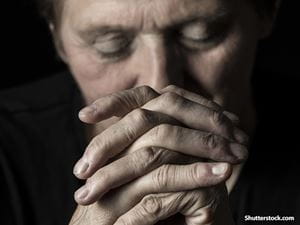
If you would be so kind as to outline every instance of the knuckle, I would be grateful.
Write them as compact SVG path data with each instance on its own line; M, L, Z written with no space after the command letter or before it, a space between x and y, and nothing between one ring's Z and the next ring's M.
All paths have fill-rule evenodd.
M214 159L216 159L223 158L221 157L225 155L228 150L228 144L226 140L226 139L221 136L212 134L213 133L209 133L203 136L202 137L202 141L204 145L205 146L209 149L207 150L212 150L214 151L209 151L210 157Z
M210 149L216 149L218 147L220 140L220 136L218 136L212 133L208 133L203 136L202 137L202 141L205 146L206 146Z
M159 197L157 197L154 195L148 195L143 198L140 205L142 210L144 214L154 217L158 217L162 209L162 203Z
M174 92L167 92L161 95L161 104L164 106L168 107L175 112L176 112L179 110L185 109L191 105L190 101L186 99L179 94Z
M165 88L169 90L175 90L179 88L177 86L172 84L173 85L169 85Z
M136 139L138 135L137 134L137 133L134 129L129 126L125 126L127 127L124 127L125 131L124 134L127 141L127 142L131 142Z
M135 122L146 124L150 124L155 123L156 119L155 114L154 114L147 110L146 109L138 108L139 109L135 109L131 115L130 113L131 119L134 123Z
M154 120L154 118L150 113L149 111L141 108L139 108L132 111L132 112L127 115L125 120L123 120L123 126L119 130L123 131L124 135L126 135L127 140L130 142L134 140L139 136L135 127L134 129L135 124L142 124L142 126L147 126L148 122L149 124L151 120Z
M161 148L157 148L150 146L152 147L146 147L137 152L137 154L135 154L133 161L137 163L138 162L142 162L142 168L138 168L144 170L148 170L153 167L153 166L161 163L162 159L162 155L163 155L165 150Z
M90 163L93 164L98 162L98 158L96 157L95 156L104 149L109 147L109 144L105 138L95 137L94 137L91 142L88 146L85 153L84 153Z
M117 220L115 224L120 225L133 225L132 220L130 218L122 216L123 217L121 217Z
M131 157L131 166L132 164L135 168L136 173L138 174L142 171L148 171L151 167L154 161L153 159L155 154L152 148L151 147L149 148L147 147L135 152Z
M179 94L183 94L183 90L175 85L169 85L165 88L163 89L170 92L175 92Z
M173 92L167 92L161 95L161 96L163 100L170 103L170 104L174 104L177 103L179 95Z
M150 86L144 85L139 87L138 88L141 93L148 94L154 92L155 92Z
M216 126L220 126L224 125L226 121L226 116L221 112L223 111L218 111L214 110L211 115L211 119L214 125Z
M205 98L202 100L206 103L204 104L216 111L220 111L221 110L221 106L220 106L215 102L209 99L205 99Z
M148 97L153 98L157 96L157 95L156 91L149 86L145 85L138 88L138 89L140 93L139 94L141 97L142 95L142 98L148 99Z
M152 179L154 184L158 190L166 190L169 185L169 179L168 179L170 175L170 165L164 165L160 167L152 174Z
M172 130L171 125L165 124L161 124L155 127L155 138L158 138L160 140L166 140L167 136L168 137Z
M101 169L97 171L96 174L86 181L86 185L91 189L95 188L96 185L98 190L99 189L104 192L110 185L111 181L111 177L108 173Z
M131 109L132 101L127 95L124 95L124 93L115 93L110 96L110 97L112 100L113 103L114 101L115 106L119 106L120 107L124 110L129 111Z
M213 127L213 131L215 131L227 138L231 139L233 138L232 133L233 126L229 118L220 110L214 110L211 114L211 119L214 129Z
M88 217L88 207L84 206L78 206L76 210L71 219L70 224L71 225L73 225L88 224L86 225L91 224L89 223L87 224L86 218Z
M141 108L137 108L139 109L135 109L130 115L132 118L133 119L138 120L142 120L146 118L147 118L147 114L148 114L146 110Z
M97 149L101 148L103 144L103 142L98 139L100 139L99 136L95 136L97 137L94 137L87 148L88 151L92 152L96 150Z

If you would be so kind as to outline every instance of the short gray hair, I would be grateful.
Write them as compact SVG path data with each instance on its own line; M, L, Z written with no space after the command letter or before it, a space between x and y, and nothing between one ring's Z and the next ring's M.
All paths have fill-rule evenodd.
M44 18L49 22L56 24L59 19L60 12L61 6L63 0L35 0L37 4L40 15ZM272 11L276 5L275 5L278 0L246 0L249 1L254 6L257 12L261 15Z

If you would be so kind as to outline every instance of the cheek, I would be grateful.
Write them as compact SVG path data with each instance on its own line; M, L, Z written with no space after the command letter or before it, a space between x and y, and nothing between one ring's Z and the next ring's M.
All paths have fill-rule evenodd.
M106 63L101 60L97 54L93 52L89 49L85 49L77 47L65 45L68 59L68 65L74 77L82 91L86 100L88 104L101 97L109 94L115 92L122 90L127 89L134 87L136 80L135 76L126 71L126 61L119 63Z
M204 90L213 96L223 102L228 101L224 98L229 98L233 99L232 96L236 96L236 93L244 93L250 90L250 81L252 73L259 34L257 16L255 12L242 4L236 12L235 22L232 26L225 39L215 47L207 51L200 54L188 57L189 68L194 80L207 90Z
M227 37L224 41L214 48L206 52L188 57L189 71L195 81L205 88L207 93L209 93L214 96L231 89L237 90L236 86L244 87L244 85L249 85L249 80L251 76L251 72L253 65L257 41L241 31L237 32L234 32Z

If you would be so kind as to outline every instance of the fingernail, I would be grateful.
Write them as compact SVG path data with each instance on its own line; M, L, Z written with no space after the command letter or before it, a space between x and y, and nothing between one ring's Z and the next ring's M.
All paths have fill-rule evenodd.
M249 136L243 131L237 128L235 128L233 132L233 133L235 140L239 142L240 143L244 144L248 144L249 140Z
M248 151L246 147L240 144L234 143L230 143L230 148L233 155L239 160L246 160L246 159L248 155Z
M76 175L80 175L84 174L87 170L89 166L89 164L82 159L80 159L77 163L74 168L74 174Z
M213 165L212 172L213 174L219 176L217 175L221 175L225 174L228 169L228 167L229 167L227 163L220 163L216 164L214 167Z
M81 110L80 109L79 116L80 117L85 117L89 115L94 114L96 110L96 107L93 105L89 105L91 106L88 106L84 108Z
M75 192L75 196L76 200L84 200L87 196L89 193L89 191L87 187L85 186L82 187Z

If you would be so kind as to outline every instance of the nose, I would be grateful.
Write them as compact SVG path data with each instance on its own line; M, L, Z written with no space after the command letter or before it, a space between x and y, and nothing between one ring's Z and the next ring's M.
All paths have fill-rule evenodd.
M176 51L176 47L169 43L162 36L158 35L150 34L143 37L143 42L139 60L140 62L138 77L138 85L147 85L158 91L167 86L173 84L178 86L182 85L184 80L184 76L182 72L182 63L180 63L180 56Z

